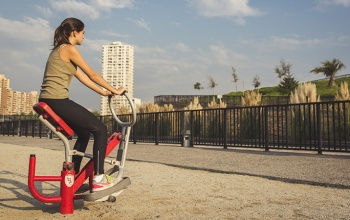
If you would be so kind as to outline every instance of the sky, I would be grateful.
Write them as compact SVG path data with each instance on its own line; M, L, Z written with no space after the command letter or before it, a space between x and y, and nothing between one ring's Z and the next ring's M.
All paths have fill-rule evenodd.
M321 65L322 61L338 58L350 68L350 0L50 0L46 1L38 0L25 1L21 0L0 1L0 73L10 79L10 86L13 90L22 92L39 91L48 55L52 46L54 31L66 17L77 17L85 23L85 41L78 48L86 61L96 72L101 73L102 46L117 41L134 46L134 97L146 102L153 101L154 96L163 95L222 95L236 90L241 91L253 89L253 80L257 75L261 83L260 87L276 86L280 82L274 70L282 59L292 65L292 73L297 81L302 82L323 78L322 74L312 74L309 70ZM88 108L100 110L100 96L83 85L74 77L70 87L70 98ZM236 85L232 80L232 66L235 70L238 78ZM209 88L210 76L218 85L213 89ZM199 91L194 89L195 82L200 82L203 89ZM338 75L350 73L349 68L344 68Z

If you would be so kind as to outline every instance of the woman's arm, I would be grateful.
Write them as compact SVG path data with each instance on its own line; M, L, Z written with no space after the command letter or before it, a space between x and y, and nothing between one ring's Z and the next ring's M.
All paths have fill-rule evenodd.
M78 69L75 74L75 77L86 86L93 90L94 91L101 95L107 96L113 94L110 91L106 90L104 90L100 87L95 84L88 76Z
M68 45L63 48L61 48L62 52L61 56L64 61L64 58L72 62L78 66L85 74L82 73L77 71L76 75L75 75L82 83L100 94L102 94L101 93L97 91L103 91L100 87L100 90L99 89L95 90L97 86L92 84L96 83L109 91L113 94L121 95L124 91L126 91L124 87L119 87L121 88L116 89L113 87L106 81L96 72L87 64L76 47L72 45ZM89 83L87 79L86 80L87 77L90 81ZM85 79L83 75L87 76Z

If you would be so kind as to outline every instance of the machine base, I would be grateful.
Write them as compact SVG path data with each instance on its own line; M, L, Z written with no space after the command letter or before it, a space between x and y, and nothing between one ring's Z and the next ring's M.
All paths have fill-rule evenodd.
M92 192L88 191L83 194L83 200L88 201L108 201L106 200L113 202L115 201L115 197L119 195L125 188L131 184L131 182L130 178L126 177L125 176L122 180L113 186L105 190L100 191L96 192Z

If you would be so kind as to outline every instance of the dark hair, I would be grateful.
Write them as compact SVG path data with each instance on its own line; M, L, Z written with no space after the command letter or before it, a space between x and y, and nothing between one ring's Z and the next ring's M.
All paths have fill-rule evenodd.
M54 36L53 49L53 50L63 44L70 44L69 39L70 34L74 31L78 31L79 32L83 30L84 28L84 23L80 20L76 18L66 18L61 24L60 26L56 28Z

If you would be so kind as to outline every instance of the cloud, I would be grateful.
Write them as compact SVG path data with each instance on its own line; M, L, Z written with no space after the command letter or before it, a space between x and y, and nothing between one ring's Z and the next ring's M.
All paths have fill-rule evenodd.
M104 35L113 37L122 38L131 38L131 37L130 35L117 33L113 31L101 31L100 33Z
M88 48L89 49L96 52L100 52L100 54L102 50L102 46L105 45L110 44L111 42L107 40L91 40L87 38L85 38L83 44L84 46L85 44Z
M139 47L135 46L134 48L135 52L136 52L142 56L144 56L146 58L156 58L163 57L167 54L167 50L163 49L159 47Z
M36 6L36 10L42 14L46 17L50 17L53 13L51 9L49 8L42 7L40 6Z
M340 35L338 36L332 36L325 38L319 38L301 39L294 37L292 38L276 36L272 36L269 40L269 42L264 43L260 42L256 44L264 44L271 48L275 49L292 50L310 48L322 48L335 47L333 46L340 47L346 47L349 45L350 41L350 37L346 35Z
M336 42L339 44L350 44L350 37L347 35L343 35L343 34L337 37L336 38Z
M103 10L109 11L112 8L132 8L134 5L134 0L92 0L91 3L95 6Z
M140 20L133 20L135 24L139 27L140 27L149 31L151 31L151 30L147 22L143 19L138 19Z
M49 40L51 38L53 31L49 25L48 21L40 18L24 17L24 21L12 20L0 17L0 35L1 33L5 36L17 39L36 42L45 41Z
M263 14L260 10L249 7L249 0L187 0L191 7L196 9L200 15L207 17L233 17L236 23L241 24L245 24L244 18L251 16L259 16Z
M318 0L316 1L320 4L331 5L338 5L346 7L349 7L350 5L350 0Z
M180 42L176 44L176 47L179 51L184 52L188 52L190 50L188 46L185 44Z
M132 8L134 4L134 0L92 0L88 3L82 2L84 1L72 0L61 0L53 1L55 0L50 0L50 3L53 9L62 12L66 13L68 15L73 15L77 17L86 16L86 17L90 17L92 19L96 19L100 17L101 12L109 11L114 8L120 9L121 8Z
M135 89L135 96L142 98L147 96L162 95L160 94L154 94L155 91L165 91L166 94L185 94L192 90L193 86L192 82L198 80L198 74L203 74L203 69L199 63L192 62L191 56L196 56L196 53L188 53L190 57L186 56L177 56L178 48L176 46L169 46L165 48L157 47L135 47L135 55L137 58L137 65L135 65L135 82L138 86ZM183 88L188 88L188 90Z
M341 40L333 39L322 39L318 38L302 39L295 35L291 37L271 36L270 38L259 40L258 41L254 40L246 39L240 42L241 44L251 48L257 51L260 51L264 53L267 51L271 52L274 51L288 50L290 51L309 48L318 48L332 45ZM346 38L341 38L345 44L346 42Z
M44 70L47 57L50 52L50 48L52 43L53 30L49 25L49 21L39 18L27 17L23 17L23 20L12 20L0 17L0 32L1 46L0 61L1 71L11 79L11 88L17 91L30 91L37 90L40 86Z
M298 49L302 47L312 47L325 44L325 42L324 40L316 39L311 39L301 40L294 38L287 38L275 36L272 36L271 39L271 45L272 45L276 48L290 50Z
M200 51L196 52L193 54L193 58L197 60L197 63L201 63L208 68L216 66L225 67L229 67L233 65L233 63L239 63L241 64L247 60L248 60L245 55L237 52L238 51L233 51L233 49L222 43L216 43L218 44L214 44L208 45L208 51ZM195 55L197 54L198 56Z
M50 3L53 9L59 11L64 12L69 15L75 15L76 17L85 16L92 17L90 18L95 19L99 17L99 11L92 5L86 4L86 3L73 0L61 0L55 1L51 0Z
M212 61L218 63L222 65L226 65L230 63L231 62L230 57L227 50L224 46L225 45L210 45L209 47L212 55L213 55L214 60Z

